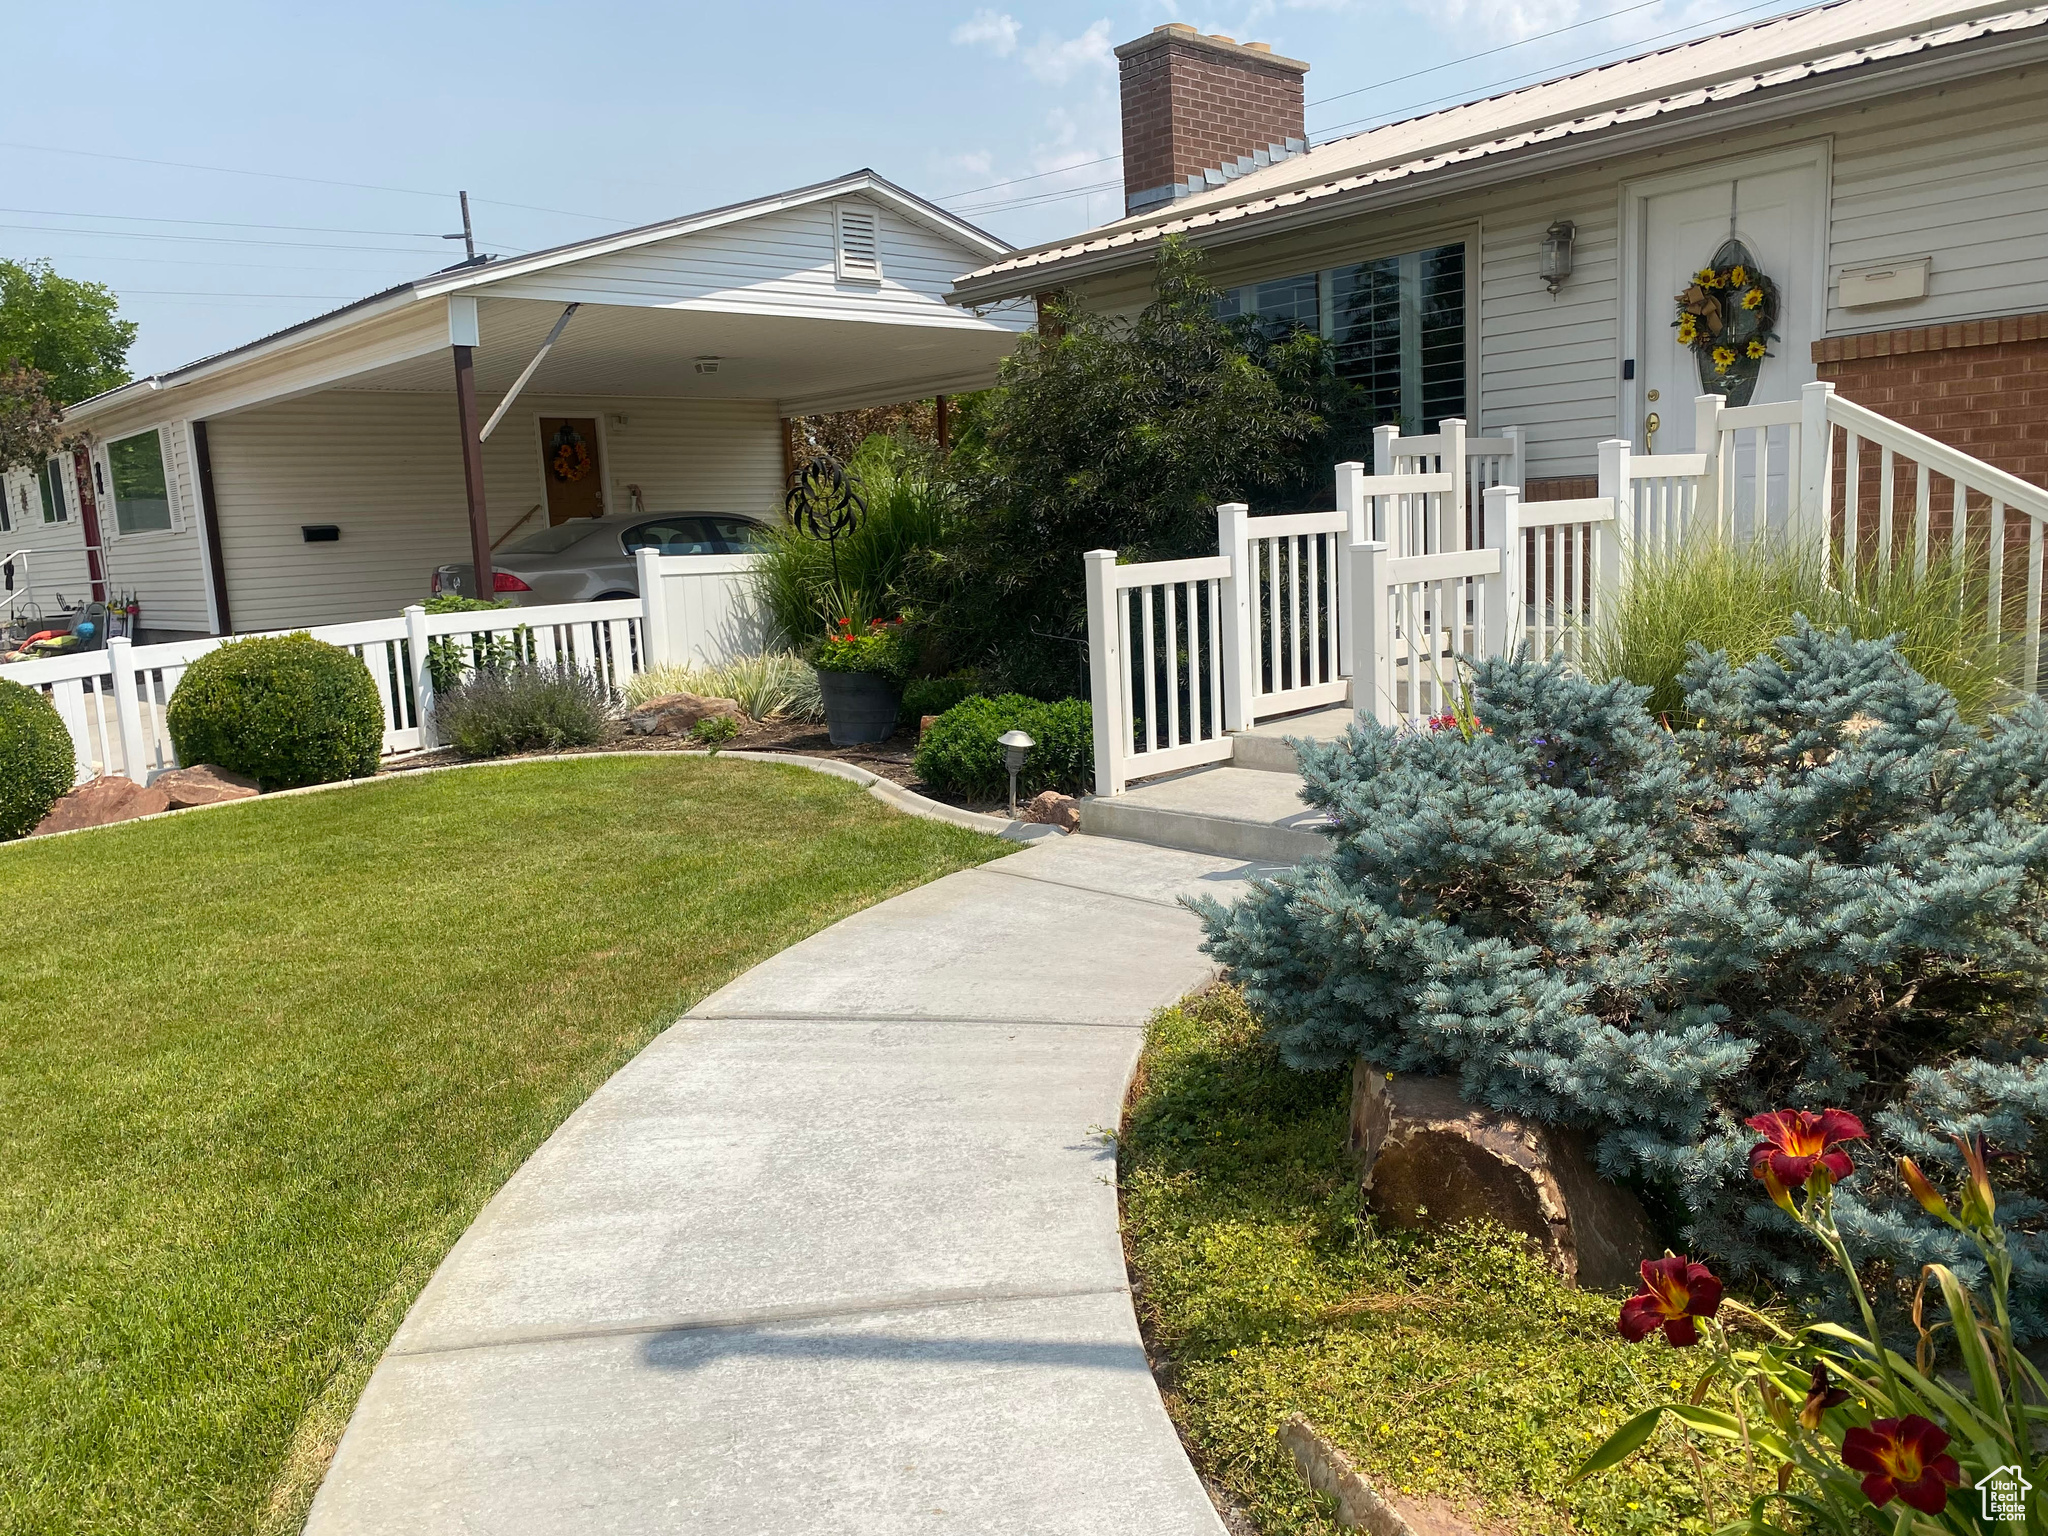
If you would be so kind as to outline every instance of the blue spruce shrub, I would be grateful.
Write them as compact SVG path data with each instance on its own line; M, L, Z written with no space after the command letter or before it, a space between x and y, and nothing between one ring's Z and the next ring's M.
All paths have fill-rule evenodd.
M1671 731L1644 710L1645 690L1515 658L1482 664L1474 678L1478 731L1397 732L1368 725L1302 753L1307 799L1330 817L1331 848L1228 909L1201 902L1209 949L1239 981L1291 1064L1316 1069L1363 1057L1386 1070L1456 1076L1466 1100L1586 1131L1605 1173L1645 1191L1695 1251L1807 1299L1831 1295L1823 1254L1800 1238L1747 1175L1748 1115L1780 1107L1855 1109L1873 1131L1836 1203L1843 1229L1903 1296L1930 1260L1970 1272L1975 1260L1906 1196L1890 1169L1896 1153L1961 1172L1948 1133L1982 1130L2024 1166L2009 1174L2018 1290L2039 1333L2048 1294L2048 1086L2048 826L2048 711L2032 699L1979 730L1962 722L1951 695L1912 672L1890 643L1816 631L1800 630L1740 669L1698 650L1684 676L1686 729Z

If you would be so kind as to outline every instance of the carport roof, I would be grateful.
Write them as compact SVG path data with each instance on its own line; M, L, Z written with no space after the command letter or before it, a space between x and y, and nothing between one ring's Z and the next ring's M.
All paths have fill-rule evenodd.
M490 347L477 355L478 384L485 390L509 385L529 354L562 309L560 300L535 298L535 288L583 263L852 195L874 202L961 250L961 270L1009 253L1009 244L865 169L836 179L511 257L464 262L366 296L315 317L166 372L135 380L67 408L67 418L77 423L129 409L156 394L262 370L265 364L325 343L345 349L352 332L407 330L408 311L437 326L447 298L477 298L493 321ZM758 364L764 339L770 356L793 361L800 352L824 364L804 384L804 393L821 399L866 388L830 364L861 348L850 331L869 335L877 321L948 333L954 338L896 344L906 362L871 384L886 389L944 387L991 370L1016 328L967 315L937 297L913 315L864 314L856 301L844 313L783 314L702 300L664 307L580 299L596 312L581 315L550 364L546 388L555 392L622 394L670 393L681 347L710 353L746 351L746 360L715 376L720 382L686 391L714 398L785 398L786 390L768 388ZM320 380L314 387L440 390L450 386L444 359L417 346L407 355L362 358L365 366ZM912 361L919 350L947 354L920 368ZM605 344L610 363L591 357L591 342ZM670 365L659 382L650 375L657 360ZM518 297L499 297L508 283L519 288ZM303 382L272 397L307 392ZM606 367L602 387L589 373ZM228 410L257 402L237 398ZM445 336L430 351L445 352Z

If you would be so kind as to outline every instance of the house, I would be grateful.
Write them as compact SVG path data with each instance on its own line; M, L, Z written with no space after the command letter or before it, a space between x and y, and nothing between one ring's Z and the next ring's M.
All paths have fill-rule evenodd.
M1520 428L1525 499L1593 496L1599 442L1627 438L1639 454L1694 451L1694 398L1723 388L1679 341L1677 299L1732 238L1775 286L1776 336L1751 383L1754 404L1794 400L1811 380L2037 485L2048 475L2048 9L1924 0L1843 0L1321 144L1305 144L1302 62L1173 23L1120 47L1127 217L1071 238L1004 255L959 279L953 301L974 306L1065 289L1102 311L1140 306L1159 241L1176 233L1205 251L1231 310L1314 327L1334 343L1339 370L1371 392L1377 416L1413 436L1459 417L1476 433ZM1786 427L1768 440L1766 475L1781 475Z
M467 261L218 355L90 398L66 412L76 447L37 470L7 476L0 554L24 547L37 602L134 595L145 641L385 618L424 598L437 564L467 561L488 572L491 548L571 518L689 510L766 514L780 508L788 472L786 417L983 388L1031 318L1026 305L969 312L945 301L953 277L1008 253L1006 244L865 170L823 184L516 257Z

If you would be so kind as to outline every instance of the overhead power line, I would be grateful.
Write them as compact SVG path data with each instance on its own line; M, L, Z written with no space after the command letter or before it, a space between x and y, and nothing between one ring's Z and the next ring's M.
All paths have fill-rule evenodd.
M347 227L249 223L199 219L79 212L74 211L0 207L0 214L107 220L128 222L188 225L205 227L327 233L341 233L439 240L441 235L432 233Z
M111 238L138 240L254 246L303 250L330 250L400 254L420 258L436 254L413 248L327 242L305 242L270 240L248 237L189 235L143 231L79 229L35 224L0 224L0 230L54 234L100 239Z

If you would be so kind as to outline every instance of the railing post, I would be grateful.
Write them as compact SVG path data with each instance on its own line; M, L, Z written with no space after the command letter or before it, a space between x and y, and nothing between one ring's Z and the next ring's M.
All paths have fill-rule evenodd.
M1251 607L1256 574L1251 567L1247 504L1233 503L1217 506L1219 553L1228 559L1230 574L1225 578L1220 597L1222 628L1220 648L1224 683L1224 731L1244 731L1253 725L1256 666Z
M1630 477L1631 443L1625 439L1611 439L1598 444L1599 463L1598 496L1612 501L1614 512L1611 537L1604 542L1600 551L1597 604L1607 605L1626 580L1636 541L1632 483Z
M150 776L144 749L138 699L135 686L135 668L131 659L132 641L128 636L110 637L106 644L122 757L123 775L138 784L146 784Z
M1373 432L1374 452L1374 463L1373 472L1377 477L1397 473L1397 445L1400 435L1398 425L1386 424L1375 428Z
M437 744L432 724L432 680L428 665L429 639L426 626L426 613L423 605L415 604L404 608L409 673L421 748L431 748Z
M666 586L661 573L661 555L655 547L642 546L635 555L642 605L642 662L644 670L671 661Z
M1336 547L1339 563L1337 574L1339 673L1347 677L1355 676L1354 610L1356 599L1354 562L1346 554L1350 546L1367 538L1370 531L1366 524L1367 509L1363 489L1364 465L1357 461L1347 461L1336 466L1336 508L1345 518L1345 532Z
M1829 403L1836 387L1831 382L1819 381L1806 384L1801 389L1800 483L1796 492L1799 501L1793 515L1798 519L1796 538L1825 560L1832 547L1832 438L1829 419Z
M1121 794L1124 788L1124 760L1129 750L1129 720L1124 698L1126 671L1121 653L1114 575L1117 559L1116 551L1097 549L1084 554L1088 616L1091 699L1095 756L1094 793L1103 797Z
M1393 694L1391 670L1392 640L1388 580L1389 546L1382 540L1367 540L1351 544L1348 554L1355 567L1354 589L1358 595L1358 609L1354 632L1356 669L1352 681L1353 714L1360 722L1371 720L1390 727L1398 722L1399 712Z
M1517 632L1525 621L1522 587L1525 565L1520 526L1520 488L1511 486L1496 486L1486 489L1483 500L1483 546L1501 551L1501 578L1497 588L1497 599L1486 603L1482 650L1483 657L1502 657L1511 653Z
M1508 467L1508 483L1519 489L1526 489L1526 447L1523 430L1518 426L1507 426L1499 434L1510 443L1510 463Z
M1725 536L1729 530L1721 420L1726 398L1718 393L1695 397L1694 451L1707 455L1705 474L1699 490L1696 511L1711 515L1716 536Z
M1442 440L1442 469L1451 473L1453 486L1451 512L1452 536L1456 542L1445 547L1458 552L1472 547L1472 533L1468 520L1471 514L1469 483L1469 466L1466 456L1467 422L1458 418L1448 418L1440 421L1439 430Z

